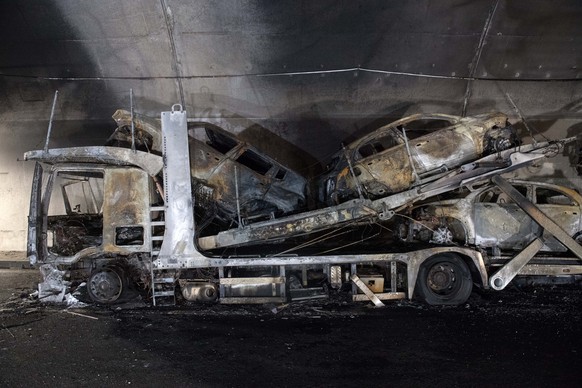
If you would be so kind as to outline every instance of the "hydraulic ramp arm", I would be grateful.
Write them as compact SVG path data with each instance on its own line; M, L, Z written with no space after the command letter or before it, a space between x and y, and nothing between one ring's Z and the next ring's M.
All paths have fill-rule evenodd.
M582 247L558 225L505 180L499 176L495 176L490 180L501 189L505 193L536 222L574 253L578 258L582 260ZM490 285L494 290L502 290L538 252L544 245L543 237L541 236L534 240L523 250L512 259L498 271L490 277Z

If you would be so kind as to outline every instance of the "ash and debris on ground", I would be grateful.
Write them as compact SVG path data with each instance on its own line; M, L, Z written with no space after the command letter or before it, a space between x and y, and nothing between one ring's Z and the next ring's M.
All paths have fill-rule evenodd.
M175 315L204 316L260 316L284 318L296 317L319 318L326 317L363 316L398 309L406 309L437 312L462 311L469 313L500 314L509 314L515 317L523 315L558 315L569 314L573 316L582 315L579 308L582 297L582 286L572 285L527 287L512 285L502 292L481 290L475 291L468 301L460 306L430 306L420 301L412 300L387 301L384 308L377 308L370 302L353 302L347 293L333 292L326 298L322 298L277 304L226 305L214 302L202 303L180 301L176 306L162 306L154 307L140 295L113 305L96 305L90 303L83 283L74 292L65 294L61 303L47 303L39 298L39 290L29 289L15 290L0 302L0 316L5 313L28 314L35 311L43 310L82 309L86 311L110 311L117 313Z
M333 294L329 298L276 305L185 304L173 307L150 307L142 297L112 306L49 304L40 302L31 288L0 294L0 386L21 387L44 387L49 384L65 387L93 386L112 387L127 385L142 387L165 385L215 387L250 386L394 386L577 386L582 363L579 352L582 345L581 305L582 288L573 286L548 286L536 288L511 287L502 292L476 291L465 305L454 307L434 307L415 301L387 302L385 308L374 308L371 303L353 303L347 295Z

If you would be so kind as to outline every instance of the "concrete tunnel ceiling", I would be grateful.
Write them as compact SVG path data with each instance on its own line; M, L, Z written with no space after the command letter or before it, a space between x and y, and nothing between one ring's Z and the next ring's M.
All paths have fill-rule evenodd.
M513 112L504 94L509 92L527 117L578 115L578 102L582 93L579 80L581 75L582 5L576 1L549 2L471 1L383 1L315 2L142 0L138 1L45 1L41 2L7 1L1 2L1 105L3 120L47 120L54 89L60 89L57 120L107 120L117 107L129 107L129 88L134 90L136 111L156 116L176 102L183 102L190 116L248 118L249 122L230 128L237 131L257 122L315 156L328 153L353 132L377 122L419 111L438 111L460 115L470 82L467 114L496 109ZM104 137L111 131L111 123L99 131ZM272 75L282 73L307 73L291 75Z

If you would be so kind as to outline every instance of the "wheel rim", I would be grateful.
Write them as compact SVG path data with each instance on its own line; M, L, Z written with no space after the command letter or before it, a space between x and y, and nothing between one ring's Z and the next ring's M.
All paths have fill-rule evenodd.
M432 292L439 295L449 295L455 293L458 287L457 274L453 265L446 263L440 263L431 267L427 276L427 284Z
M440 244L448 244L452 243L453 239L453 235L449 228L445 226L441 226L434 231L432 238L431 243Z
M429 304L434 305L459 305L467 301L471 293L473 286L471 273L469 267L460 256L453 253L445 253L432 256L425 261L420 268L417 281L418 291L419 295Z
M88 285L89 293L94 300L99 303L111 303L117 300L121 294L123 286L121 277L117 272L111 269L104 269L94 273L89 280Z

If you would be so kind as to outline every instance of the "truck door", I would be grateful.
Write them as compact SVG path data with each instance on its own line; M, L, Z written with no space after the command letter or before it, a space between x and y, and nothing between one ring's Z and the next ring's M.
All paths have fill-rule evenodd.
M40 261L42 262L44 258L44 248L41 242L42 230L42 213L41 197L42 185L43 169L40 163L36 162L31 191L31 197L29 210L28 223L27 250L27 256L29 261L33 265Z
M149 177L146 172L140 169L129 167L110 167L106 170L104 186L105 200L103 204L103 241L102 248L104 252L126 254L137 252L147 252L151 249L150 245L151 241L150 214L150 192Z
M50 252L62 257L72 256L86 248L100 246L102 241L103 218L102 214L103 202L103 183L104 171L99 169L79 169L68 168L64 169L55 169L52 178L52 184L47 184L47 192L43 201L43 206L46 210L47 218L47 247Z

